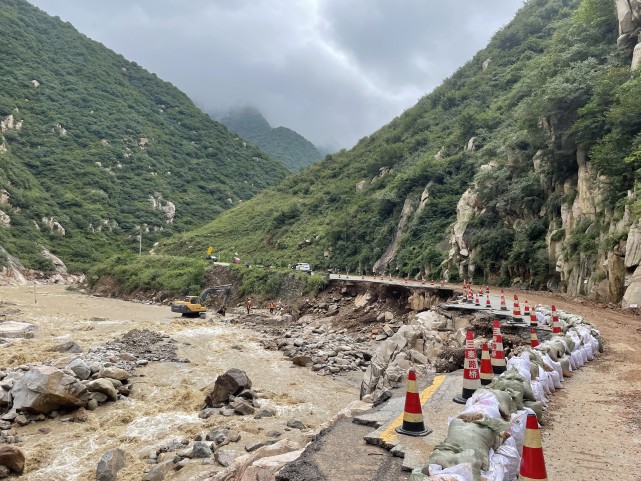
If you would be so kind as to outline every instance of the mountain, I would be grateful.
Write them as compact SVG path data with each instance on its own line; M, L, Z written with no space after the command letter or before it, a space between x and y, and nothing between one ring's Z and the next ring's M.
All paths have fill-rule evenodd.
M220 121L232 131L263 150L273 158L281 162L291 171L297 171L322 158L323 154L309 141L299 134L285 127L272 128L259 111L252 107L244 107L231 110Z
M565 0L528 0L508 25L500 30L485 48L430 94L375 133L360 140L353 149L334 154L191 233L172 239L165 252L189 252L189 246L211 239L228 251L268 262L310 262L317 268L365 269L458 280L560 290L573 295L589 295L601 302L641 303L641 204L637 179L641 161L641 90L639 33L641 13L641 1Z
M139 250L137 236L142 230L142 249L146 250L173 232L181 232L205 223L232 206L244 201L285 176L287 170L254 147L246 144L194 106L191 100L175 87L76 31L70 24L49 16L22 0L3 0L0 4L0 29L3 33L0 72L0 244L27 267L47 269L54 266L40 253L47 248L75 270L83 270L94 262L122 249ZM7 255L0 255L0 264L5 265Z

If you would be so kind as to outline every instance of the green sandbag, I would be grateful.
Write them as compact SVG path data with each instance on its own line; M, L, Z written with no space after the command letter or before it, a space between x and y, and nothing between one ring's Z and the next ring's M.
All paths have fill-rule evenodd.
M464 463L469 463L472 467L474 477L474 481L480 481L481 462L477 457L476 452L472 449L464 449L460 444L445 442L440 444L436 445L422 471L425 475L429 475L429 464L437 464L444 468L455 466ZM488 456L489 454L489 446L488 448Z
M512 413L516 413L517 409L516 405L510 394L505 391L501 390L493 389L488 389L493 393L497 400L499 405L499 411L504 420L509 420Z
M531 409L535 412L539 424L542 424L543 410L543 408L541 402L537 401L524 401L524 406Z
M523 384L517 381L505 380L500 377L494 379L491 383L487 385L488 388L496 390L503 391L509 394L514 402L518 411L523 408Z
M565 357L564 357L559 360L559 361L561 365L562 371L564 377L570 377L572 376L571 367L569 360Z
M499 432L503 430L509 429L509 423L496 419L490 420L486 419L470 422L469 423L455 417L450 423L445 443L458 445L465 449L470 449L474 450L476 458L480 461L481 469L485 470L489 468L489 450L494 444L495 439Z
M516 368L511 368L513 369L508 370L501 374L500 378L505 380L509 382L508 387L512 389L518 389L517 385L520 385L523 392L523 400L528 400L535 401L536 399L532 390L531 385L524 377L520 375L520 374ZM536 376L538 378L538 371Z
M563 347L564 352L565 354L569 354L571 353L571 349L574 347L574 343L569 337L556 335L551 338L550 339L551 342L560 342Z

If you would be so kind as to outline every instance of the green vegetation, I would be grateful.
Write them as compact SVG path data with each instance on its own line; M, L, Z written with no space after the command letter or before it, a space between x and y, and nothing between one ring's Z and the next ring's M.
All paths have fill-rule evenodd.
M95 287L101 281L112 279L121 291L117 294L130 294L137 290L146 291L163 291L168 294L183 295L195 295L199 294L204 283L206 270L210 264L206 260L169 256L138 256L130 254L115 256L97 266L90 269L88 276L90 287Z
M222 118L221 122L234 132L266 152L274 159L280 161L291 171L297 171L322 158L322 154L312 143L294 131L285 127L272 128L259 111L251 107L246 107L233 110Z
M239 296L258 295L265 299L272 299L283 297L283 293L292 282L303 286L303 293L307 294L314 295L321 291L326 285L326 278L317 274L312 275L297 271L279 269L265 269L258 267L247 268L233 265L229 268L231 268L235 276L240 279L241 286L238 293Z
M147 251L156 242L209 221L232 205L248 199L286 175L284 167L254 147L246 146L222 125L213 121L175 87L79 33L69 24L48 16L23 0L5 0L0 5L0 29L3 33L0 69L0 122L4 123L0 137L0 188L8 191L9 199L0 209L10 217L11 227L0 227L0 243L28 267L45 269L53 267L40 254L44 246L63 259L72 270L85 270L94 263L124 250L137 251L139 231L143 231L142 248ZM175 206L175 218L169 224L165 209L172 209L168 202ZM53 222L58 222L66 231L52 231Z

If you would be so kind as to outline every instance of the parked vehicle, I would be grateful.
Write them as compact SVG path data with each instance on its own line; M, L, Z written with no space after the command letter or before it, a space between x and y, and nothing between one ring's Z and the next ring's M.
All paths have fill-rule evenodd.
M297 263L294 268L297 270L304 272L311 273L311 267L309 263Z

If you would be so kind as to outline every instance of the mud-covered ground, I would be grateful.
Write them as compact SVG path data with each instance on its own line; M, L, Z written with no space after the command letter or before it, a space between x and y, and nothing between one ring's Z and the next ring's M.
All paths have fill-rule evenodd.
M118 480L140 480L146 466L143 453L149 447L163 444L172 439L189 439L218 427L229 427L241 434L241 442L229 447L242 454L244 445L252 441L268 439L266 432L274 430L282 432L281 438L302 439L302 431L286 429L286 421L294 417L312 428L321 424L358 396L357 388L330 376L317 376L308 369L295 366L281 352L264 350L253 333L216 320L184 319L171 313L168 308L89 296L66 290L64 286L39 286L36 305L32 287L0 287L0 300L5 302L6 320L35 323L37 329L34 339L12 339L0 346L0 368L39 363L71 356L50 351L64 341L75 341L86 351L113 341L133 329L146 329L167 335L176 342L178 359L191 362L152 362L137 369L132 379L133 389L129 398L106 404L91 412L87 423L67 423L57 419L34 423L18 429L23 442L18 446L25 452L27 463L23 479L35 481L78 480L95 479L95 467L103 453L119 446L127 452L127 466L119 473ZM277 417L256 420L251 416L226 417L215 415L205 420L198 417L205 396L203 389L214 381L216 376L233 367L246 371L260 395L277 408ZM183 480L221 468L195 460L176 474L172 479ZM49 434L43 434L40 428L50 428Z

